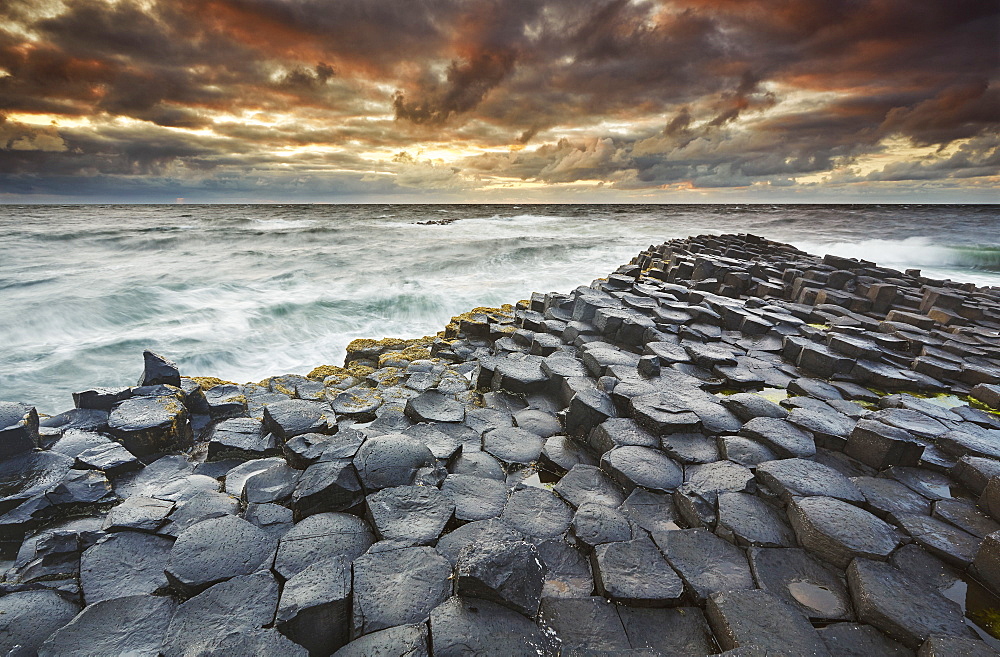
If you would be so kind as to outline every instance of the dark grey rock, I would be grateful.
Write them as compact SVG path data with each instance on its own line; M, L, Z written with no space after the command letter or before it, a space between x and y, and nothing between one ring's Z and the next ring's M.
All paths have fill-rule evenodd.
M815 621L849 620L853 617L850 597L841 573L812 557L804 550L792 548L787 549L773 548L764 549L750 548L749 559L752 572L758 587L771 593Z
M530 408L519 411L513 415L514 421L517 427L534 433L544 438L548 438L561 432L562 428L557 418L554 414L539 410Z
M634 652L648 650L657 655L709 655L715 650L715 643L710 629L701 609L694 607L666 608L646 608L619 606L617 610L630 645Z
M886 563L860 558L853 561L847 571L848 581L853 601L860 620L874 626L890 637L915 650L928 638L933 635L972 637L971 630L965 625L961 608L930 587L920 581L907 578L901 571Z
M677 606L684 592L684 584L664 558L652 540L644 536L631 541L606 543L595 547L592 559L596 589L598 593L618 603L637 606Z
M937 500L933 505L932 516L945 521L957 527L974 536L981 538L1000 529L1000 524L985 514L978 511L972 502L958 499Z
M519 464L529 464L538 460L545 440L539 435L526 430L513 427L506 427L492 430L483 435L483 450L503 462Z
M731 395L723 396L720 400L724 406L745 422L758 417L765 417L783 419L790 415L787 410L758 394L752 393L739 393Z
M609 506L618 507L623 503L626 497L622 490L607 474L597 467L580 464L573 467L554 487L555 492L572 506L577 507L588 501L602 503Z
M95 387L79 392L72 393L75 406L81 409L89 409L102 410L108 412L117 403L132 396L132 388L128 387Z
M125 400L114 407L108 418L108 427L112 434L134 455L142 457L165 451L186 449L192 444L192 435L188 411L176 396L159 396L157 397L135 397Z
M525 394L543 391L549 378L541 368L541 359L523 359L505 358L497 362L492 380L492 389L505 391L516 394Z
M804 497L795 499L787 508L791 523L800 544L816 556L841 568L845 568L856 557L885 560L898 545L898 539L892 527L868 512L841 500L830 497Z
M569 400L565 418L565 425L567 433L572 436L579 437L587 436L594 428L610 418L617 417L618 414L610 397L605 393L595 388L580 388Z
M646 430L657 436L670 434L697 431L701 428L701 418L686 404L684 400L665 393L655 392L633 397L629 402L629 414Z
M688 525L696 527L713 525L716 521L715 510L717 497L720 492L748 492L754 490L754 475L749 469L730 461L719 461L714 463L688 466L685 473L686 482L674 492L674 499L678 512Z
M480 598L498 603L530 618L537 614L545 577L545 566L540 559L538 550L533 544L523 541L503 541L491 540L475 542L464 547L459 554L456 566L456 593L464 597Z
M141 468L142 464L136 457L118 443L108 442L107 444L86 449L76 456L75 466L79 468L89 468L102 471L108 476L116 476L123 473Z
M945 433L949 430L944 424L930 416L916 410L901 408L887 408L865 415L866 420L878 421L901 429L913 435L928 438L935 438Z
M722 650L731 650L756 646L763 649L766 654L830 657L830 653L816 631L802 614L772 594L761 590L732 590L713 594L707 601L706 615Z
M273 434L283 441L288 440L296 436L309 433L333 434L337 431L337 421L335 413L327 402L322 402L298 399L265 403L263 409L263 423L266 431Z
M897 519L901 528L929 553L958 568L964 569L972 563L980 544L980 539L945 522L929 516L912 514L900 514Z
M881 518L895 522L900 514L914 514L929 515L931 508L931 502L904 485L892 479L880 477L872 477L860 476L851 479L860 489L866 500L865 508Z
M412 545L422 544L426 545L435 542L454 514L455 504L438 489L427 486L401 486L385 489L369 495L366 499L366 516L381 540L397 540Z
M772 417L757 417L747 422L740 431L741 435L765 444L781 458L798 458L811 456L816 453L816 447L812 437L785 420Z
M455 508L455 519L465 522L483 520L498 517L502 512L507 501L507 490L503 483L494 479L470 475L454 474L449 474L441 486L441 492L451 501Z
M344 513L322 513L306 517L280 538L274 566L274 571L287 580L308 567L315 562L332 555L341 555L348 560L353 560L367 551L375 541L375 536L367 523L356 516Z
M14 654L23 654L13 652L18 645L30 655L54 632L71 621L81 609L79 605L68 601L53 591L37 590L30 590L10 593L0 598L0 652Z
M381 391L359 385L335 394L331 393L328 398L332 409L339 418L349 418L357 422L370 422L376 420L378 411L385 401Z
M189 594L197 593L220 581L253 573L262 567L267 568L272 563L277 545L277 539L247 521L233 515L205 520L193 525L180 534L172 547L166 573L171 585Z
M1000 461L992 459L967 455L961 457L949 473L955 480L976 495L981 495L990 479L1000 474Z
M303 473L292 494L292 507L300 518L319 513L334 511L344 511L352 508L361 503L364 498L364 492L359 478L351 460L346 458L318 462L308 466Z
M102 529L106 531L131 530L154 532L165 522L167 516L174 508L173 502L138 496L128 498L110 510L104 521Z
M428 628L425 622L397 626L368 634L356 639L333 654L337 657L429 657L428 642Z
M136 385L140 386L169 385L180 387L181 383L180 375L176 364L168 359L149 350L145 350L143 354L144 362L144 370Z
M352 638L399 625L418 623L426 620L433 609L450 597L452 588L450 563L438 551L428 547L409 547L363 555L353 560L353 591Z
M282 502L288 500L297 486L302 472L292 468L284 463L278 463L265 470L252 475L245 482L241 496L242 505Z
M822 400L834 400L843 398L841 394L834 385L823 380L810 378L798 378L789 383L788 387L788 391L793 394L811 397Z
M165 525L158 530L161 534L176 537L193 525L204 520L235 515L239 510L239 501L229 495L213 491L203 491L177 504L169 516Z
M720 457L746 467L752 468L764 462L778 459L778 455L770 448L763 443L741 436L720 436L718 440Z
M462 422L465 417L465 410L463 405L452 396L436 390L429 390L406 400L405 407L405 414L416 422Z
M303 470L320 461L326 449L331 446L331 440L341 440L345 434L356 434L356 441L351 450L344 458L352 458L363 441L363 436L358 432L353 432L347 431L339 431L333 436L315 433L302 434L287 441L282 445L282 452L289 466Z
M242 654L220 652L219 645L261 629L273 622L279 598L279 584L269 572L263 571L253 574L237 577L213 586L178 606L165 635L161 650L162 657L185 657L189 655L212 654Z
M293 527L293 513L291 509L272 503L252 504L248 506L243 515L244 519L279 539Z
M45 436L50 437L60 432L75 430L90 432L108 432L109 412L103 410L74 408L54 416L39 419L38 424L39 428L40 440ZM163 388L163 396L180 398L180 391L175 388ZM160 390L161 387L156 387L151 390ZM137 387L135 390L144 390Z
M580 505L573 518L572 526L573 536L578 544L591 548L606 543L628 541L634 539L633 527L626 515L618 510L599 503L589 502Z
M247 399L240 386L233 384L219 384L204 391L204 397L212 419L223 419L244 416L247 410Z
M936 441L939 447L947 453L957 457L968 455L976 456L1000 460L1000 443L997 438L1000 434L1000 429L985 429L966 423L961 430L951 431L938 437Z
M46 493L46 498L53 506L65 505L77 508L87 505L98 505L116 502L119 498L113 493L111 485L103 472L92 470L83 470L69 469L65 474L63 479L50 491Z
M500 519L510 527L526 535L539 538L553 538L561 536L569 529L572 519L572 510L558 497L548 490L531 487L527 487L511 494L507 501Z
M668 562L681 576L689 589L693 598L701 604L711 594L721 591L755 588L754 581L744 552L740 549L704 529L690 529L653 533L653 538Z
M684 464L702 464L714 462L727 457L722 456L714 439L699 433L679 433L662 436L660 445L663 451L672 458Z
M570 651L588 650L601 651L605 654L614 654L618 651L631 649L630 641L618 612L619 606L601 597L546 598L542 601L540 614L545 626L550 628L560 640L564 654L576 654Z
M581 552L559 538L536 542L540 560L545 564L545 579L542 591L542 598L549 597L576 597L593 595L594 583L590 562Z
M829 466L805 459L783 459L758 464L755 476L763 484L780 495L783 500L790 501L793 497L806 496L822 496L831 497L850 502L863 503L865 499L858 487L849 479Z
M328 655L345 645L349 639L351 596L351 566L349 561L339 554L314 563L285 582L276 614L276 628L291 640L307 649L310 654Z
M555 435L546 439L539 461L542 467L551 472L558 474L564 474L574 466L578 464L596 465L597 461L582 445L564 435Z
M744 493L725 492L718 495L717 525L715 531L717 535L738 546L751 546L776 548L791 547L795 544L795 535L787 523L784 514L757 497Z
M463 451L454 458L449 467L449 473L484 477L503 481L507 478L501 463L494 457L484 452L467 452Z
M174 542L170 539L141 532L122 531L110 534L85 550L80 558L80 582L84 600L89 605L104 600L136 595L158 593L166 589L168 582L164 572Z
M913 652L901 644L887 637L870 625L862 625L851 623L834 623L817 630L823 640L832 654L841 657L870 657L874 655L889 657L913 657Z
M117 444L104 434L91 431L76 429L70 429L63 432L60 438L50 446L50 450L75 458L80 454L92 448Z
M415 438L429 448L435 459L452 459L463 447L463 439L456 435L451 435L438 429L447 425L440 424L421 423L407 428L403 433ZM474 440L474 447L479 448L482 444L479 436L470 431Z
M916 466L920 462L920 458L924 451L924 446L916 441L909 432L874 420L863 419L858 422L847 441L844 451L848 455L870 466L880 470L893 466Z
M637 487L618 508L623 513L634 523L648 532L666 531L680 528L677 524L677 511L671 496L666 494L651 492Z
M131 595L90 604L69 623L52 634L38 649L39 657L60 656L127 655L157 657L166 632L175 611L176 604L171 598L146 595Z
M435 657L457 657L471 654L500 657L523 655L544 656L558 654L557 642L531 621L514 611L487 600L454 596L433 610L430 617L430 625Z
M601 468L629 493L638 486L654 491L671 492L683 483L683 472L677 464L661 451L647 447L626 446L615 448L605 453L601 460Z
M942 636L932 636L923 643L917 653L917 657L995 657L997 651L990 647L983 640L962 637Z
M353 461L364 488L369 491L376 491L385 488L413 484L420 469L426 467L433 467L436 463L433 455L427 447L416 439L400 434L389 434L368 439L359 449Z
M640 427L633 418L610 418L593 429L587 437L586 443L595 454L603 454L615 447L624 446L658 447L660 443L659 439Z
M976 577L987 585L993 591L1000 591L1000 531L989 534L985 537L980 545L973 562L972 571Z
M516 541L524 539L524 535L506 524L498 518L480 521L475 521L461 526L443 535L438 541L436 548L453 566L457 563L460 552L466 546L479 541L487 542L492 540L505 541Z
M952 488L955 482L946 475L922 468L916 468L893 466L879 475L891 478L902 483L927 499L934 500L944 499L952 497Z
M278 454L280 451L274 434L264 432L263 424L254 418L237 417L224 420L215 426L209 437L207 460L215 461L233 458L245 460L250 459L257 459Z

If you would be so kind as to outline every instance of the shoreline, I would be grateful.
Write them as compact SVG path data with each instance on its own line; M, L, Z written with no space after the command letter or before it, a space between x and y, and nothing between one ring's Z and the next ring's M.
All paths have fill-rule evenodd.
M277 375L253 385L182 376L170 361L147 351L140 386L80 391L72 410L40 420L32 407L2 403L0 535L11 561L0 599L37 613L59 606L47 634L29 639L51 652L84 638L109 649L115 639L99 613L127 595L140 596L165 655L211 644L221 629L200 624L195 604L234 588L227 605L258 589L276 624L258 623L234 607L227 630L245 634L246 650L356 650L425 644L425 654L443 654L464 640L501 650L512 637L543 655L587 647L707 654L752 646L801 654L835 654L843 648L985 650L985 625L1000 636L1000 405L1000 288L937 280L836 255L818 256L752 235L704 235L653 245L606 277L567 293L537 293L513 305L464 312L433 337L353 341L342 366L320 365L307 375ZM114 568L87 570L110 546L151 565L149 574L108 593ZM288 554L303 529L326 557L322 568L346 578L305 593L320 557ZM962 606L946 596L959 582L970 590ZM309 609L336 610L336 621L317 623ZM234 545L254 556L233 566ZM409 576L394 589L383 585L399 572ZM942 573L931 582L920 569Z

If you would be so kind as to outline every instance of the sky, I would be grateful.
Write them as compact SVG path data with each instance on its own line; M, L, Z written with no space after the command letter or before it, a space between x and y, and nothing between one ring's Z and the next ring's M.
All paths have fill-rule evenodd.
M0 202L639 202L1000 202L1000 1L981 0L0 0Z

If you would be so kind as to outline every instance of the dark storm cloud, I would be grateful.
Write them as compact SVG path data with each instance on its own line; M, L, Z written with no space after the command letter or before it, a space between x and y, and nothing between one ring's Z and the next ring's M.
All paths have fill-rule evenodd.
M842 168L896 140L946 153L932 161L902 162L865 180L888 182L998 175L995 153L984 146L996 135L1000 113L1000 10L993 0L621 0L343 0L6 0L0 4L0 115L43 114L65 119L91 118L88 127L40 127L12 121L0 125L0 170L4 175L65 180L78 176L190 181L213 179L252 188L269 176L285 181L288 168L318 167L314 175L379 189L419 185L453 187L476 176L558 183L602 181L624 190L686 183L704 187L792 184L795 177ZM443 167L361 157L369 149L405 150L422 145L492 147L493 151Z

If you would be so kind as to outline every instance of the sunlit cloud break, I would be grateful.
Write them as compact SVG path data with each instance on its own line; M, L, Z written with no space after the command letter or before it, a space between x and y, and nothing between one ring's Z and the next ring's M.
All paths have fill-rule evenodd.
M532 0L343 0L4 0L0 5L0 201L448 201L698 202L711 201L995 201L1000 171L1000 16L997 3L978 0Z

